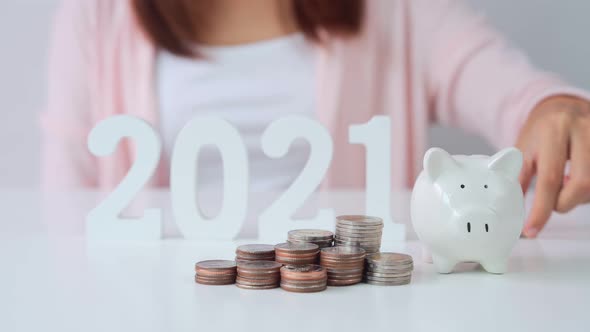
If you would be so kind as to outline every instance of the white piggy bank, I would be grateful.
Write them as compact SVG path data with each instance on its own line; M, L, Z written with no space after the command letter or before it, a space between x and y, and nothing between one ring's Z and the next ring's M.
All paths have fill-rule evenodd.
M481 264L486 271L500 274L506 271L508 257L522 230L525 215L523 194L518 178L523 161L521 152L515 148L507 148L490 157L481 155L467 156L460 155L452 156L440 148L431 148L425 155L423 164L424 168L415 184L411 201L411 217L416 232L426 249L431 252L433 261L439 273L450 273L458 262L476 262Z

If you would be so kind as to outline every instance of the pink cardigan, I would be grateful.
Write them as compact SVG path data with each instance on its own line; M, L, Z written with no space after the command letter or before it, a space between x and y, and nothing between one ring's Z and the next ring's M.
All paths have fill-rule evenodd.
M522 54L508 47L503 39L486 22L482 16L474 14L457 0L369 0L367 4L366 23L359 37L348 40L334 40L317 48L317 94L318 98L317 117L330 131L335 143L334 160L324 183L325 187L352 187L364 184L364 149L347 143L349 125L363 123L376 115L391 115L393 163L392 188L410 187L421 168L421 160L426 147L428 126L434 121L457 126L479 133L499 147L512 145L529 111L543 99L555 94L566 94L589 97L585 92L568 87L555 77L533 69ZM132 145L126 142L109 158L95 158L86 149L86 138L89 131L98 121L117 114L130 114L145 119L157 129L158 115L154 71L157 50L142 32L130 7L130 0L65 0L58 11L53 33L50 61L50 83L47 108L41 118L44 131L42 177L45 188L94 187L108 189L118 184L129 168L133 154ZM166 161L162 161L157 173L150 182L150 186L165 186L168 182Z

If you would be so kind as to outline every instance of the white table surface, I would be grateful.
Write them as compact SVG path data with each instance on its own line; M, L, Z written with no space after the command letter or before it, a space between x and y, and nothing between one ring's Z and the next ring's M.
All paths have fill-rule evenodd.
M414 256L415 268L411 285L384 288L362 284L350 287L329 287L326 291L313 294L295 294L278 289L262 291L243 290L233 286L206 286L195 284L193 267L196 261L215 258L232 259L236 245L253 240L240 240L233 242L197 242L174 238L150 242L88 243L76 230L49 232L41 222L39 196L32 192L2 190L0 194L3 212L0 228L0 331L216 331L232 329L242 331L298 330L329 331L590 331L590 207L583 207L566 216L554 216L547 230L537 240L520 240L510 260L508 273L504 275L487 274L475 264L461 264L452 275L438 275L431 264L422 263L418 243L408 227L408 241L383 243L382 250L410 253ZM407 193L397 193L393 202L397 220L407 222ZM74 218L63 223L72 225L83 224L82 216L65 211L50 218ZM79 215L88 209L76 196L70 200ZM358 200L359 194L337 193L333 195ZM346 208L336 206L338 212L347 212Z

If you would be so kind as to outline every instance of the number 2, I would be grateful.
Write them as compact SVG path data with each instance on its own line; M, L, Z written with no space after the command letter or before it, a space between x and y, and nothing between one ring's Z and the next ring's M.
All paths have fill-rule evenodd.
M154 172L158 164L161 152L161 142L155 130L146 122L137 118L125 115L120 115L103 120L90 132L88 140L88 147L91 153L100 157L112 154L123 138L128 137L137 143L136 158L128 173L111 194L87 215L86 232L88 239L161 239L161 209L147 209L142 217L134 219L121 218L120 215L123 210L139 192Z
M290 145L296 138L303 138L309 142L311 150L309 158L298 178L294 180L293 184L269 207L259 217L260 231L260 237L265 239L296 223L305 222L312 222L314 227L323 225L331 227L334 217L334 209L320 209L317 215L313 218L305 220L293 220L292 215L317 188L323 179L332 159L333 145L329 132L317 122L307 118L298 116L289 116L275 121L264 132L262 138L262 146L264 153L273 158L281 158L287 153Z

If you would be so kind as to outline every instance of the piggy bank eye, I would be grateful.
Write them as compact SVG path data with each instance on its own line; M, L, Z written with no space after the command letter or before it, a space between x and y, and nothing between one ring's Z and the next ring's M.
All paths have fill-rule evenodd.
M487 189L488 187L487 183L486 185L485 183L484 188Z
M465 188L465 185L463 184L462 183L460 187L463 189Z

